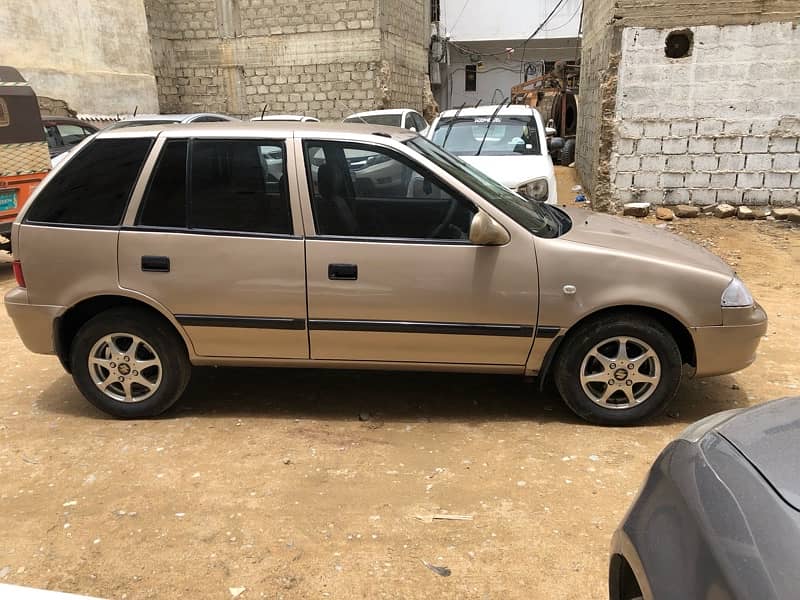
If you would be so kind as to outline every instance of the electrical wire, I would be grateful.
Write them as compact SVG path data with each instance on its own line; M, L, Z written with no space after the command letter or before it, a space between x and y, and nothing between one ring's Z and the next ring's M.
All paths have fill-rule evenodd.
M471 0L465 0L465 2L461 10L452 25L449 26L450 31L453 31L463 15Z
M521 84L523 81L523 74L526 46L530 41L550 20L563 4L566 0L559 0L555 6L545 19L529 37L527 38L522 47L522 57L520 60L520 70L519 75Z

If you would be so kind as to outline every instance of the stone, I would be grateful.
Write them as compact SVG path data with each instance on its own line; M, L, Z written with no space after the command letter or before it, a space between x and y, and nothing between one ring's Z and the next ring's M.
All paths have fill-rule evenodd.
M755 207L751 209L753 214L754 218L758 220L763 220L771 215L771 209L764 207Z
M712 214L714 213L717 206L717 204L708 204L710 205L701 206L700 209L703 214Z
M682 218L693 218L697 217L700 213L700 209L696 206L684 205L678 205L673 208L675 216Z
M754 220L755 216L752 210L745 206L739 206L737 213L737 218L741 220Z
M737 208L728 204L723 203L718 205L714 208L713 215L719 218L728 218L734 216L737 212Z
M650 203L644 202L633 202L624 204L623 209L623 216L646 217L649 213L650 207Z
M790 215L794 214L796 215L800 215L800 210L793 208L776 208L772 210L772 214L776 220L785 220L790 219Z
M664 207L656 207L656 218L660 220L667 221L673 221L675 214L671 209Z
M794 223L800 223L800 210L796 209L792 209L794 210L788 214L788 220Z

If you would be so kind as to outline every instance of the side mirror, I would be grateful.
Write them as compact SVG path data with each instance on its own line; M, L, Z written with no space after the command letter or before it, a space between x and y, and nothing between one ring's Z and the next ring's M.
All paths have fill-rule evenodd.
M549 151L558 151L563 148L565 143L563 138L557 137L549 138L547 143Z
M548 126L546 127L545 128L545 134L547 137L551 137L557 135L557 131L554 127Z
M477 213L473 216L470 227L469 238L470 242L478 245L497 246L506 244L510 241L510 237L507 231L495 220L485 212L479 209Z

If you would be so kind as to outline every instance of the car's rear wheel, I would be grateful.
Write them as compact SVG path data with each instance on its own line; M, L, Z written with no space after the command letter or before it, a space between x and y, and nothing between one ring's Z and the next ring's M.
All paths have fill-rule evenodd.
M645 316L619 316L603 318L581 325L566 338L555 366L555 382L566 404L578 415L593 423L609 425L629 425L662 412L677 392L681 378L682 361L678 345L667 329L657 321Z
M188 384L191 368L183 341L168 323L144 310L122 308L108 310L89 320L78 332L72 344L71 365L74 381L85 397L100 410L119 418L140 418L158 415L174 404Z

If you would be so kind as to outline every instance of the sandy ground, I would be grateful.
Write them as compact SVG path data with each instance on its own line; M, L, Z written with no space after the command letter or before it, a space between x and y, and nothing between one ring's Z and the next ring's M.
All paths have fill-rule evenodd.
M756 404L778 396L800 394L800 307L800 230L781 223L722 221L706 218L671 224L677 232L702 243L735 265L771 317L756 364L736 375L685 382L668 415L644 426L622 429L593 427L576 419L551 391L537 396L535 385L515 377L239 369L198 369L184 399L163 419L127 423L108 419L85 402L54 358L29 354L3 311L0 318L0 581L111 598L231 598L230 588L246 587L240 598L605 598L609 539L656 455L686 424L719 410ZM415 516L443 512L472 515L474 520L424 522ZM10 265L0 263L0 293L13 286ZM442 578L421 562L450 567L453 575Z

